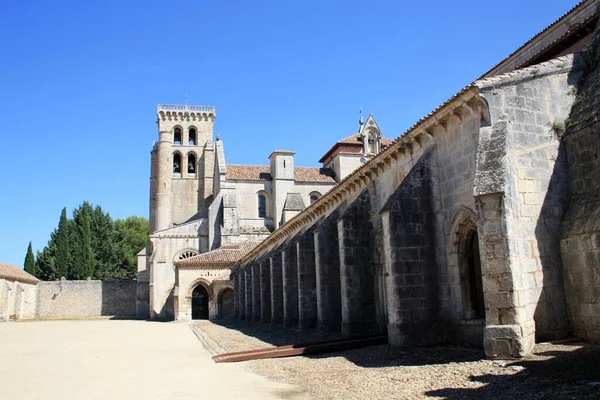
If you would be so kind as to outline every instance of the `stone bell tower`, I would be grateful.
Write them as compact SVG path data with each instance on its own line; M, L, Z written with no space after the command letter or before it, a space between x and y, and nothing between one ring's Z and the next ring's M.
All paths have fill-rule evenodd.
M212 194L212 166L214 162L213 137L213 129L216 112L215 107L209 106L175 105L162 104L157 106L158 141L154 144L151 154L150 213L150 231L154 232L203 217L206 213L207 204Z

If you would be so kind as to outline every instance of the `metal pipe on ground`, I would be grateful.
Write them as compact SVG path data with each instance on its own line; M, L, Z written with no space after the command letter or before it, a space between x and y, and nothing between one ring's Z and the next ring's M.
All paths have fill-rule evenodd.
M346 350L374 345L388 344L388 340L387 336L373 336L367 337L310 343L272 347L242 351L225 353L211 357L216 363L235 362L258 359L277 358L303 355L318 354Z

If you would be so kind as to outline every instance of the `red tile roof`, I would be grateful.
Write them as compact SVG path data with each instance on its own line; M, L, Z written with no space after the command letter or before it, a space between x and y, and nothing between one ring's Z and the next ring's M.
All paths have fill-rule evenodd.
M15 266L0 263L0 279L4 279L12 281L17 281L19 282L36 284L39 280L32 275L26 272L20 268Z
M228 165L226 177L229 180L269 181L273 179L270 174L270 166L229 165ZM295 181L300 182L335 183L332 172L328 169L308 167L295 167Z
M227 169L226 178L229 180L250 180L254 181L267 180L269 181L272 180L270 173L270 167L268 166L237 165L227 165Z
M358 144L362 146L363 142L362 141L362 136L359 132L355 134L347 137L338 141L337 144ZM381 143L382 147L388 145L392 143L392 140L387 138L382 137L381 139Z
M178 261L174 264L178 267L221 266L232 265L238 260L257 246L259 242L243 242L241 243L224 245L217 249L201 254Z
M318 168L296 167L294 171L295 173L295 181L300 182L309 182L330 183L335 184L336 182L332 175L333 175L332 171L326 168Z

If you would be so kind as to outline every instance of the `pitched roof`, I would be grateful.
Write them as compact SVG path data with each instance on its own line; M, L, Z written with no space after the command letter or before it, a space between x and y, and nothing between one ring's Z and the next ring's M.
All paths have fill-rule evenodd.
M39 280L32 275L26 272L20 268L15 266L6 264L0 263L0 279L4 279L19 282L36 284Z
M305 208L305 206L304 202L300 193L288 193L287 196L284 206L283 210L286 211L300 211Z
M227 180L238 180L261 181L271 181L270 166L231 165L227 165L227 172L226 176ZM311 167L295 167L294 171L295 175L295 181L300 182L335 183L332 172L328 169Z
M335 184L336 182L333 177L333 173L330 169L326 168L299 167L295 167L294 173L295 177L295 181L300 182L311 182L330 183Z
M258 181L263 180L268 181L272 180L270 173L270 167L268 166L235 165L227 165L226 180L247 180Z
M595 24L593 21L597 18L596 11L596 0L584 0L579 2L572 8L519 47L477 79L483 79L498 74L509 72L513 70L529 66L533 63L546 62L549 58L539 60L539 57L554 47L558 45L564 40L576 34L578 30L583 29L585 30L588 23L592 22L592 29Z
M344 152L342 149L347 146L358 147L362 147L363 145L362 133L357 133L342 139L336 142L321 158L318 162L325 162L329 156L333 154L336 149L341 148L336 154L355 154ZM382 149L393 143L393 140L381 136L381 147Z
M178 261L175 263L177 267L189 267L212 266L222 266L234 264L238 260L257 246L259 242L241 242L243 243L230 244L226 244L217 249L191 257Z
M357 144L362 146L363 142L362 141L362 135L361 133L357 133L340 140L335 144ZM386 146L392 143L393 140L386 138L382 137L381 142L382 146Z

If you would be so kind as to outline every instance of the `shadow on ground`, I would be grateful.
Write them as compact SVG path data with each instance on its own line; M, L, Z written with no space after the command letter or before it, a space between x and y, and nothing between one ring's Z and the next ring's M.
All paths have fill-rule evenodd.
M510 367L520 371L511 375L490 375L472 376L470 380L486 384L478 388L448 388L427 392L427 396L449 399L502 399L511 398L510 393L527 393L526 397L520 396L520 399L600 399L600 346L580 343L569 346L561 346L564 350L539 352L524 360L511 363ZM553 345L543 345L537 347L550 347Z
M358 366L368 368L374 368L400 366L415 366L476 361L483 359L484 355L483 350L448 345L414 348L400 348L387 345L380 345L355 349L348 351L342 351L306 356L312 358L343 357ZM256 324L240 321L210 321L218 325L230 329L236 330L247 336L254 337L273 346L279 346L297 344L304 344L345 338L341 333L325 333L312 329L301 330L274 325Z
M451 387L433 390L423 393L427 396L448 399L510 399L515 398L519 400L538 399L600 399L600 345L572 342L559 344L537 344L534 354L523 360L503 361L485 361L482 350L448 345L444 346L413 348L398 348L387 345L373 346L345 351L309 356L315 359L324 359L332 357L343 357L357 366L371 368L429 366L475 362L491 363L496 368L488 368L489 373L468 376L468 380L484 385L477 387ZM212 321L225 328L236 330L245 335L253 337L274 346L311 342L341 338L339 333L321 333L316 330L299 330L277 326L236 321Z

